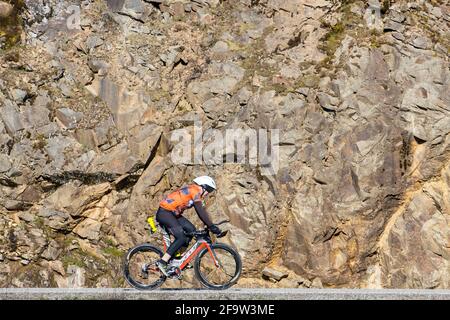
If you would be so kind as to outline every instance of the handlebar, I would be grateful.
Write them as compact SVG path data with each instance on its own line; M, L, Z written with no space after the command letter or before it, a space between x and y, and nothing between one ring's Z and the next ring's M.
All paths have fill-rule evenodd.
M184 233L188 236L195 236L195 237L199 236L203 236L208 234L208 230L210 230L206 227L205 229L201 231L197 230L189 233L187 232ZM224 231L220 234L216 236L219 238L224 237L228 232L229 231ZM230 220L224 220L215 224L216 226L219 225L230 222Z

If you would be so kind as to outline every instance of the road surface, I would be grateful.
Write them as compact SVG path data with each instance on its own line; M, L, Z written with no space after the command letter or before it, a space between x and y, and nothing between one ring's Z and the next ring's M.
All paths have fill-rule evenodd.
M212 300L233 300L237 299L250 300L411 300L415 299L438 300L450 300L450 290L439 290L372 289L251 289L230 289L222 291L218 291L198 289L161 289L153 291L140 291L132 289L83 288L79 289L45 288L0 288L0 300L8 300L12 299L17 300L36 300L40 299L51 300L69 300L73 299L82 300L94 299L105 300L201 300L209 299Z

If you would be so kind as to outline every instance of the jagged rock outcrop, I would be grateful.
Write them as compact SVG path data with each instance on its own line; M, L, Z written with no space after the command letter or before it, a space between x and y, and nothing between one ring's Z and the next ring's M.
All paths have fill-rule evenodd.
M165 193L190 181L198 173L216 176L219 192L208 204L214 220L231 219L229 236L223 240L237 247L243 258L244 274L239 286L449 288L450 238L450 110L449 31L450 7L443 1L373 1L251 0L71 1L42 0L38 1L0 1L0 141L0 286L23 286L94 287L124 286L120 266L123 251L140 242L160 240L150 236L145 222ZM219 140L232 130L237 138L245 137L249 129L279 131L277 168L239 162L239 154ZM177 157L179 132L192 137L193 153L191 159ZM199 286L188 272L182 286ZM249 157L258 146L249 144ZM196 224L195 213L188 214Z

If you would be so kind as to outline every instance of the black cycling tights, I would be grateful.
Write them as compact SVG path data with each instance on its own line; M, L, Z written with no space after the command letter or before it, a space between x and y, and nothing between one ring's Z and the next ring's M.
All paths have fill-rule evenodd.
M175 240L166 251L173 257L176 252L185 245L187 247L193 237L187 237L184 233L184 231L188 232L192 232L196 230L195 226L187 219L181 216L177 217L176 218L175 214L162 208L159 208L156 215L156 220L162 225L168 228L175 238Z

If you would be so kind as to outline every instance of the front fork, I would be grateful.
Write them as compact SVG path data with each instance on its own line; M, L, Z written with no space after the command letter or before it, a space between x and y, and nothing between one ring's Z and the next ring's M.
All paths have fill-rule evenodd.
M215 266L218 268L220 267L220 263L215 253L211 248L211 246L207 243L206 245L209 253L214 262Z

